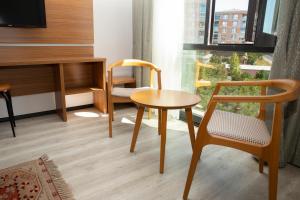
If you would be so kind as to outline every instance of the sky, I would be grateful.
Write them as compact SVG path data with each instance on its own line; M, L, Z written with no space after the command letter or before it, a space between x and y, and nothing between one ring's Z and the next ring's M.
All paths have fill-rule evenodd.
M220 11L236 9L243 10L247 10L248 8L248 4L249 0L216 0L216 8L215 8L217 12Z

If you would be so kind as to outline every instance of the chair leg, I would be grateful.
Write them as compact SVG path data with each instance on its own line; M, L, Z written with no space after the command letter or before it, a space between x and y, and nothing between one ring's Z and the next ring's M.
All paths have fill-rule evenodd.
M112 128L113 114L112 103L110 102L108 102L108 107L109 121L109 137L112 138Z
M14 126L15 128L16 126L15 119L12 103L12 99L11 95L9 91L6 92L6 93L8 97L10 105L10 108L13 120Z
M140 127L142 120L144 112L145 107L139 107L138 110L137 114L136 121L133 134L130 150L130 152L134 152L135 147L137 139L139 132Z
M158 135L161 135L161 117L162 113L161 109L158 109Z
M152 115L152 109L150 108L148 108L148 119L151 119Z
M112 121L114 121L114 103L111 103L111 109Z
M8 113L9 119L11 126L13 134L13 137L17 137L16 136L14 128L15 127L14 125L14 121L11 110L9 98L5 92L3 92L1 93L6 102L7 109Z
M264 161L261 157L259 160L259 172L262 173L263 173L264 165Z
M189 170L188 174L184 191L183 199L186 200L188 199L188 197L191 186L195 172L197 167L198 161L201 156L202 150L204 146L203 139L204 138L199 137L198 139L197 137L195 144L193 154L191 161Z
M277 198L277 189L278 179L279 161L279 155L274 155L272 160L269 163L269 200L276 200Z

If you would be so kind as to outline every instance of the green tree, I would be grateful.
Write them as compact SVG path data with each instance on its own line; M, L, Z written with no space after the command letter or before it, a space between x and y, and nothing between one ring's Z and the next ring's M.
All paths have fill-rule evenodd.
M265 80L268 79L269 75L269 72L261 70L262 71L257 72L255 75L255 79Z
M248 53L248 54L247 58L248 56L247 64L254 65L258 59L262 59L262 54L260 53Z
M241 79L244 80L253 80L253 76L251 74L247 73L242 73L241 75Z
M240 67L240 62L239 57L237 53L233 53L230 59L230 75L232 79L233 80L235 81L240 80L241 76Z
M222 60L220 56L213 54L212 57L211 57L209 62L213 64L221 64L222 62Z

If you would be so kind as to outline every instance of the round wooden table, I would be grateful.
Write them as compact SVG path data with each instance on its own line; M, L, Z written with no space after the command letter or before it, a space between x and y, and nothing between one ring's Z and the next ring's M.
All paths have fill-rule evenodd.
M200 98L195 95L180 91L164 90L156 90L150 89L136 92L130 96L131 100L138 106L138 110L131 145L130 152L134 152L135 146L144 112L145 107L150 108L158 109L158 114L159 118L158 123L159 134L161 135L160 160L160 173L164 173L164 168L165 148L166 140L167 118L167 111L170 109L185 109L189 132L192 149L194 147L195 139L195 135L193 122L192 115L192 107L200 102Z

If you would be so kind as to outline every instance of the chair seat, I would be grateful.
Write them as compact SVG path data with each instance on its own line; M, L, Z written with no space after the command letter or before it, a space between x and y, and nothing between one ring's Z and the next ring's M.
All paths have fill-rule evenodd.
M9 90L10 90L11 86L8 84L1 84L0 82L0 92L5 92Z
M149 89L151 88L149 87L133 88L128 88L114 87L112 90L111 94L114 96L125 97L130 97L132 93L133 94L135 92L144 90Z
M243 115L234 113L217 110L215 110L208 124L207 129L209 134L219 136L226 138L237 140L254 144L264 145L269 143L271 139L269 132L265 124L265 122L257 118Z

